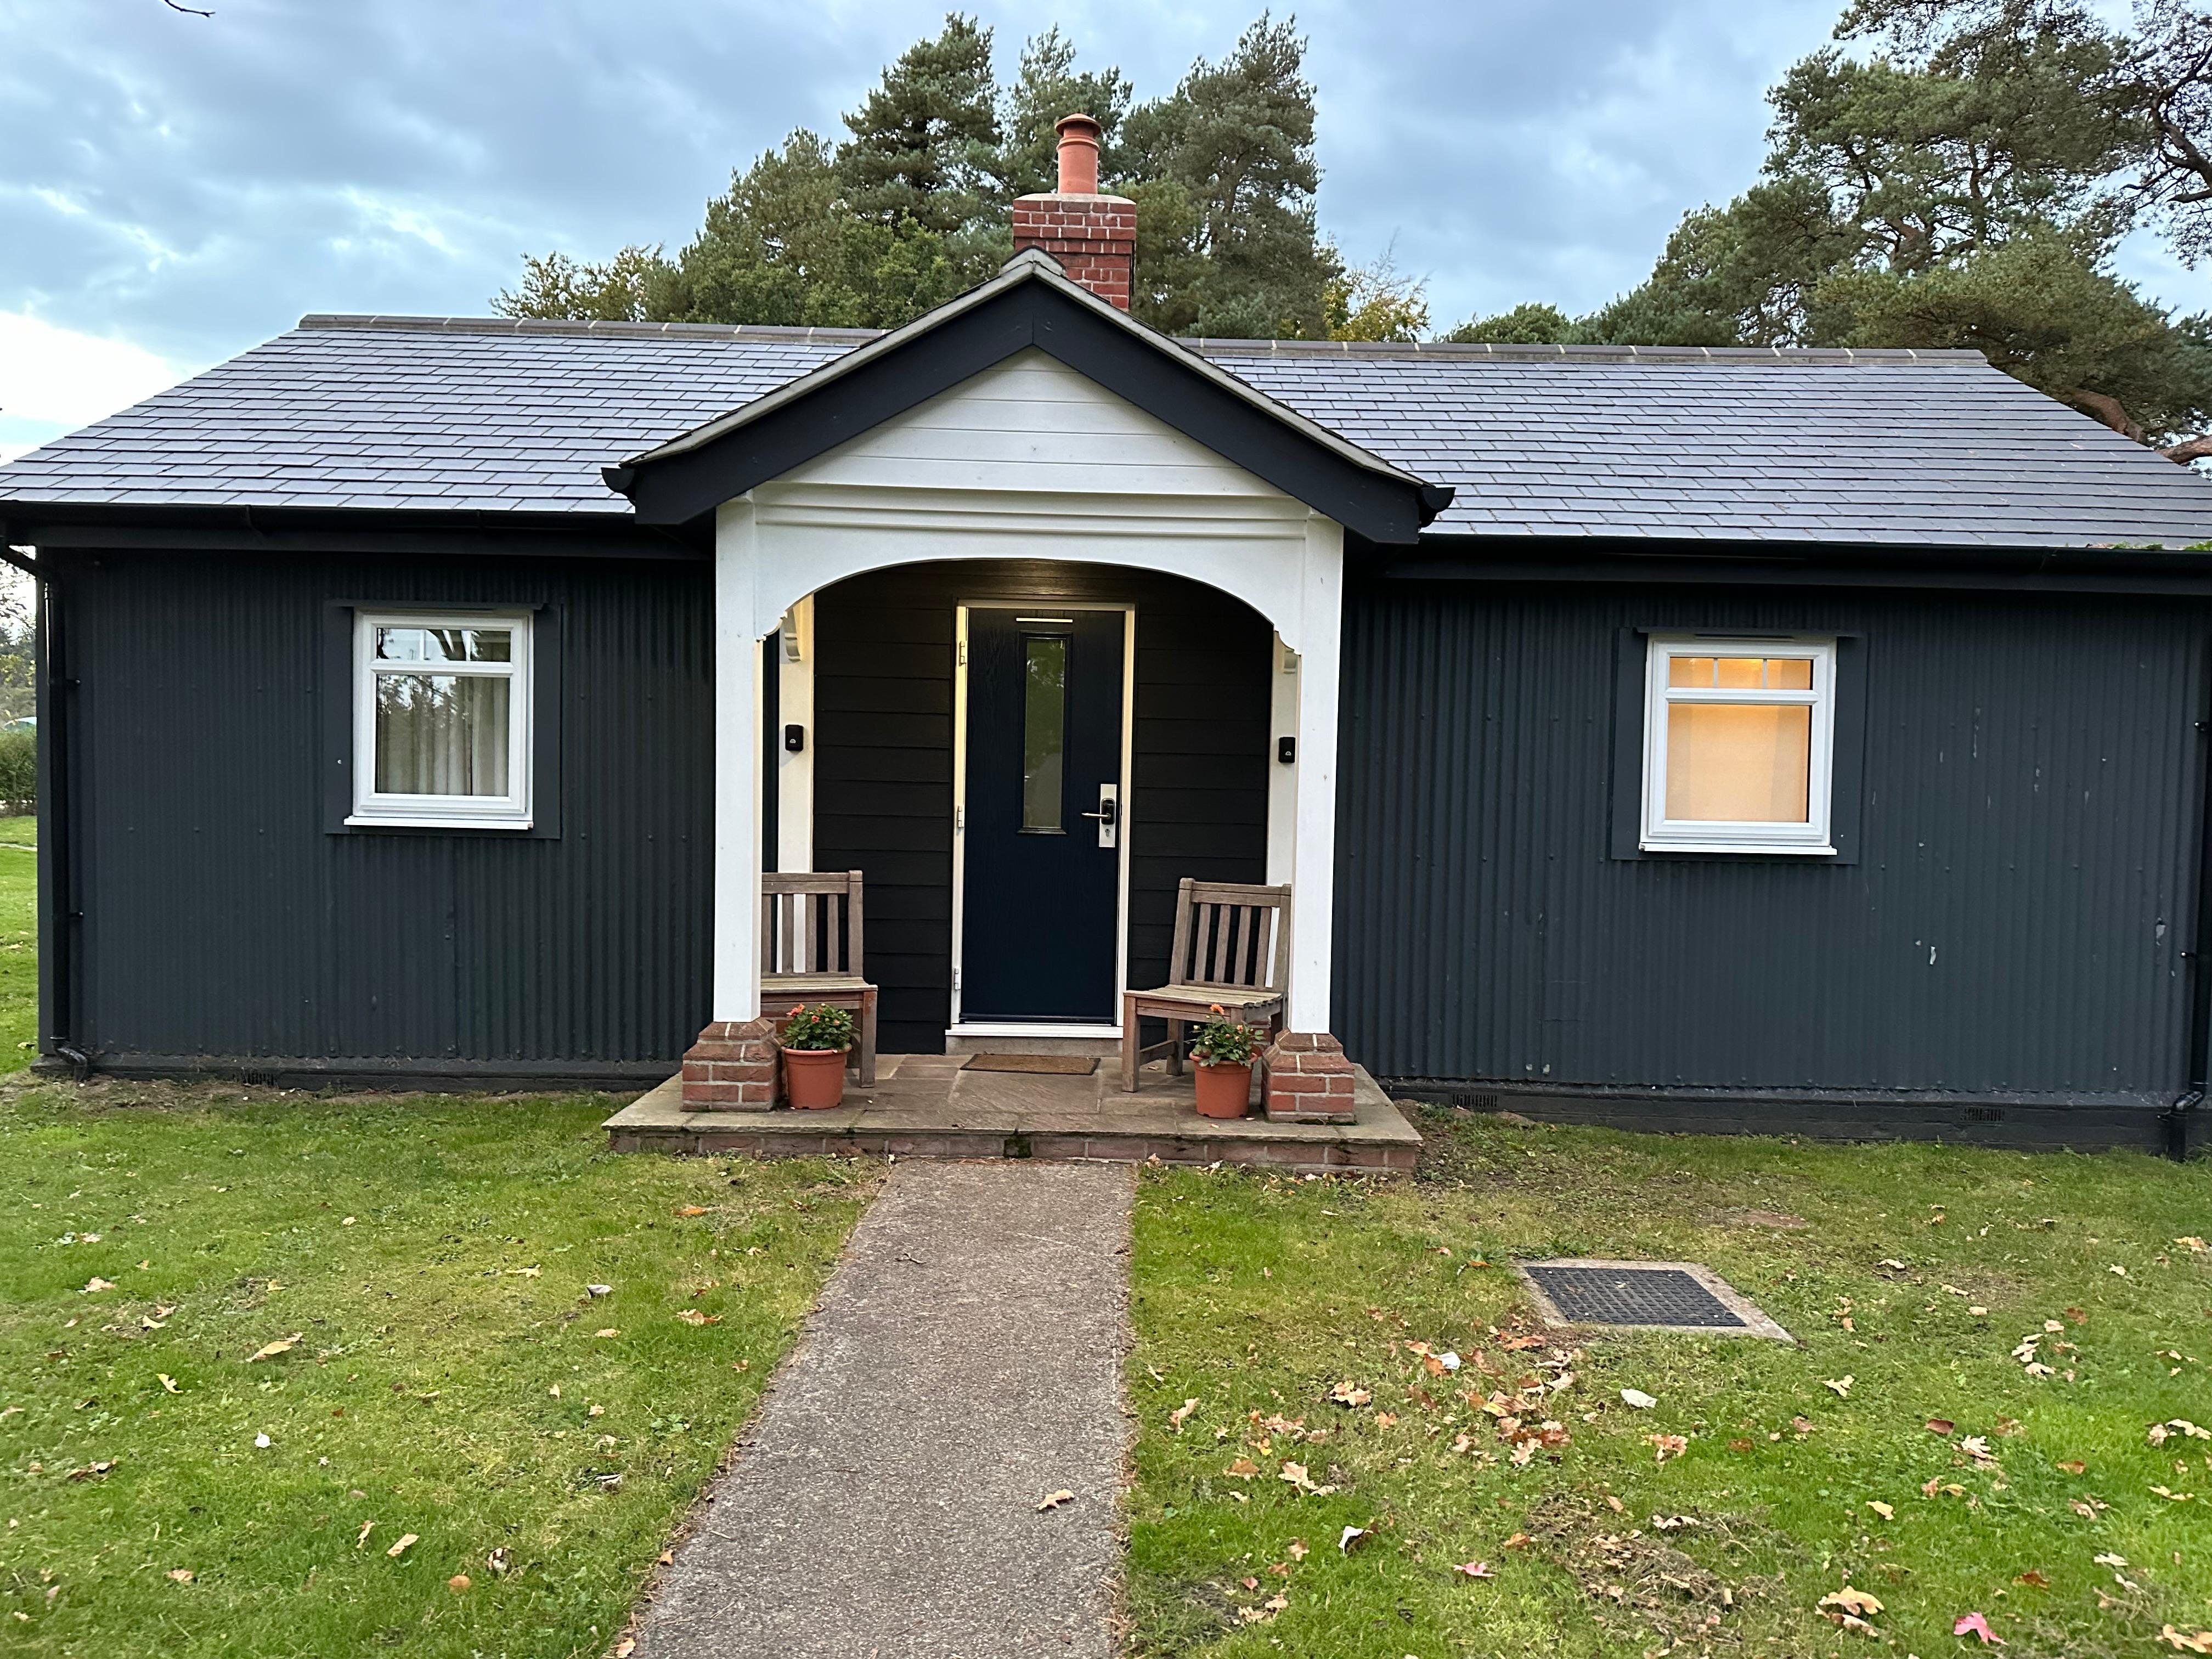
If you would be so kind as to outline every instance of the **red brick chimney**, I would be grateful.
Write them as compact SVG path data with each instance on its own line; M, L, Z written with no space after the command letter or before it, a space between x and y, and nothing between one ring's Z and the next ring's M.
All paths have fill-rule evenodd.
M1058 189L1055 192L1022 196L1012 204L1014 252L1039 247L1061 264L1071 279L1121 309L1129 309L1133 280L1135 205L1129 198L1097 193L1101 125L1085 114L1072 114L1058 121Z

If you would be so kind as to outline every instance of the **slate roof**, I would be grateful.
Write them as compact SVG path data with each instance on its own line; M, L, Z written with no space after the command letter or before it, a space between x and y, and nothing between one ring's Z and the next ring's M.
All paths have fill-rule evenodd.
M1256 389L1408 471L1458 491L1431 532L2056 548L2212 540L2212 483L1985 366L1976 354L1368 345L1201 340L1188 343ZM295 330L132 408L0 467L0 509L48 504L130 507L374 507L625 517L630 505L605 487L599 469L686 433L877 337L868 331L309 316Z

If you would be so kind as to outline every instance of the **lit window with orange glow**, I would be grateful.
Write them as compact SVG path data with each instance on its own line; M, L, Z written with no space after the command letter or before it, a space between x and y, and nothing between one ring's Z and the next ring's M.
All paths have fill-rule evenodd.
M1680 635L1652 637L1649 647L1641 845L1646 850L1832 854L1830 819L1835 663L1834 641Z

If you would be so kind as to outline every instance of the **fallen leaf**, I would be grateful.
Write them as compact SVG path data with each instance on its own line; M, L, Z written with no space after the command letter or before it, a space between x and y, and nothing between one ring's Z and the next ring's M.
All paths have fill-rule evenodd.
M603 1328L594 1332L595 1339L610 1339L617 1337L620 1334L617 1328Z
M1525 1549L1532 1544L1533 1540L1530 1535L1524 1532L1516 1532L1505 1540L1503 1547L1510 1549Z
M387 1557L396 1559L418 1540L418 1534L408 1533L404 1534L386 1551Z
M70 1471L66 1478L73 1482L103 1478L112 1471L118 1460L103 1460Z
M2031 1569L2018 1575L2014 1582L2022 1584L2041 1589L2051 1588L2049 1578L2039 1570Z
M2057 1467L2065 1472L2074 1475L2081 1475L2086 1472L2086 1463L2077 1460L2069 1460L2059 1462Z
M1823 1379L1823 1386L1835 1392L1838 1397L1847 1398L1856 1377L1849 1373L1840 1379Z
M486 1558L487 1565L496 1577L503 1577L510 1570L511 1561L508 1550L503 1546L490 1551Z
M702 1327L721 1322L720 1316L708 1315L696 1309L687 1309L677 1314L674 1318L694 1327Z
M372 1520L363 1522L356 1539L356 1549L365 1543L370 1533L377 1523Z
M1346 1524L1343 1528L1340 1539L1340 1553L1348 1556L1356 1549L1362 1547L1371 1534L1369 1529Z
M679 1217L689 1218L704 1215L707 1212L704 1206L694 1205L688 1205L677 1209L674 1213Z
M1352 1380L1346 1379L1338 1382L1328 1395L1334 1403L1354 1408L1369 1404L1372 1397L1370 1391L1358 1386Z
M169 1579L179 1583L189 1583L193 1582L196 1575L191 1570L179 1568L168 1571L167 1576Z
M1169 1419L1174 1432L1180 1433L1188 1419L1198 1407L1199 1401L1196 1397L1186 1398L1181 1407L1170 1412Z
M246 1363L252 1363L279 1357L289 1352L302 1340L301 1334L295 1333L292 1336L274 1340L250 1356Z
M1226 1476L1239 1479L1250 1479L1261 1474L1260 1467L1249 1458L1240 1456L1223 1472Z
M606 1408L601 1404L594 1403L588 1407L587 1415L592 1418L597 1418L604 1415Z
M179 1387L172 1376L165 1373L157 1373L157 1377L165 1391L173 1394L179 1392Z
M2159 1638L2177 1650L2212 1656L2212 1632L2199 1630L2193 1636L2185 1634L2170 1623L2163 1626Z
M1894 1516L1894 1509L1891 1504L1877 1500L1868 1500L1866 1506L1872 1510L1884 1520L1893 1520Z
M585 1288L588 1296L594 1298L605 1297L611 1294L614 1287L610 1285L601 1284L587 1284Z
M1671 1456L1679 1457L1686 1452L1687 1439L1685 1436L1668 1434L1656 1434L1645 1437L1647 1443L1654 1445L1656 1449L1656 1462L1662 1464Z
M449 1589L457 1595L465 1592L471 1587L471 1579L466 1574L457 1574L448 1579L447 1585Z
M1655 1407L1658 1403L1656 1397L1636 1389L1624 1389L1620 1391L1621 1400L1630 1407L1639 1409L1648 1409Z
M2107 1552L2099 1553L2093 1558L2095 1564L2118 1569L2124 1569L2129 1565L2128 1559L2115 1553Z
M2108 1267L2107 1271L2114 1275L2124 1278L2128 1276L2125 1267L2116 1264Z
M1075 1494L1070 1490L1062 1488L1048 1493L1036 1504L1036 1510L1039 1512L1049 1510L1074 1501Z
M90 1294L116 1288L115 1283L94 1275L88 1283L81 1293Z
M1948 1437L1954 1431L1955 1425L1952 1420L1938 1418L1929 1418L1923 1425L1928 1431Z
M1864 1615L1879 1614L1883 1609L1883 1604L1872 1595L1859 1591L1847 1584L1838 1591L1823 1596L1817 1605L1821 1607L1834 1607L1846 1613Z
M1293 1540L1288 1547L1288 1552L1294 1560L1303 1560L1309 1553L1309 1548L1302 1540Z
M624 1638L614 1649L614 1659L630 1659L630 1656L635 1652L636 1643L634 1638Z
M2004 1639L1996 1635L1990 1629L1982 1613L1977 1611L1960 1614L1954 1622L1954 1636L1974 1634L1985 1644L2004 1644Z
M1496 1576L1486 1562L1476 1560L1454 1565L1450 1570L1470 1579L1489 1579Z
M1605 1500L1608 1507L1615 1513L1625 1513L1626 1506L1622 1500L1616 1496L1607 1494Z

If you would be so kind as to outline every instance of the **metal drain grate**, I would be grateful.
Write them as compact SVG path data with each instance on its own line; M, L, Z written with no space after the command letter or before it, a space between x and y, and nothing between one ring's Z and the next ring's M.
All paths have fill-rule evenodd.
M1531 1267L1528 1272L1568 1319L1580 1322L1740 1328L1746 1323L1686 1273L1671 1268L1602 1269L1583 1267Z
M1791 1341L1786 1332L1701 1263L1641 1262L1588 1259L1565 1259L1519 1264L1518 1269L1547 1322L1758 1336Z

